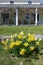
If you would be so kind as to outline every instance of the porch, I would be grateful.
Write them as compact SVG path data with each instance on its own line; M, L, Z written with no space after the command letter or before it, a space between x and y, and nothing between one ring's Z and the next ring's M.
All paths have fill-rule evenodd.
M28 8L30 7L26 8L22 7L23 8L8 8L4 7L6 8L0 8L0 25L39 25L43 24L43 8L36 8L38 7L34 8Z

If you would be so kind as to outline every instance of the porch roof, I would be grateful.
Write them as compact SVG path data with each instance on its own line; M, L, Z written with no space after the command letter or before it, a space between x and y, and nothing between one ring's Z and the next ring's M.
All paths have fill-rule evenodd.
M43 3L37 2L39 3L34 3L22 2L17 3L17 2L12 3L8 2L4 3L6 2L2 3L0 3L0 8L3 7L13 8L11 7L15 8L18 7L19 8L23 8L21 7L28 8L37 8L35 7L39 8L43 8Z

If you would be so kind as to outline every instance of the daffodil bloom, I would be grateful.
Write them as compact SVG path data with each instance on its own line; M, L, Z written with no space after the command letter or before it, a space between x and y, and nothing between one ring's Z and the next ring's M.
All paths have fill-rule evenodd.
M22 50L21 48L20 55L24 55L26 51L27 50L23 48Z
M6 41L2 40L2 44L5 45L7 44Z
M24 43L25 48L26 47L30 46L29 45L28 42Z
M15 46L15 42L12 42L9 46L9 48L13 48Z
M20 51L20 55L24 55L24 52Z
M29 42L34 41L35 40L35 36L31 34L30 34L27 40Z
M18 39L22 39L22 35L19 34L18 37Z
M24 32L23 31L19 33L20 35L24 35Z
M15 42L16 46L17 46L21 45L21 41L17 41Z
M28 37L30 34L31 33L28 33Z
M38 38L35 38L35 42L37 39Z
M22 52L26 52L26 49L22 48L24 49L21 49Z
M39 38L39 43L41 40L41 38Z
M33 46L31 46L30 49L30 51L33 51L35 47Z
M39 45L39 41L35 43L37 44L35 45Z

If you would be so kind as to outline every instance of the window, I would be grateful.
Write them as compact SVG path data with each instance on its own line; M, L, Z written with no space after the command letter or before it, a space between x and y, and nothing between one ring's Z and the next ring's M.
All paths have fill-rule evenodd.
M30 15L29 17L29 13L26 14L26 19L29 19Z
M37 20L39 23L39 13L37 16ZM34 22L35 20L35 13L33 14L34 18Z
M4 13L6 12L2 13L1 14L2 19L3 17L3 21L6 21L4 20L9 19L9 13Z

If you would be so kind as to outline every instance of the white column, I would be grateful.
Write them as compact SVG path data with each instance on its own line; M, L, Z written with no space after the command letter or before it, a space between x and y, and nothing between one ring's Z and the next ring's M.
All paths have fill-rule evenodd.
M37 24L37 11L38 9L36 7L35 14L35 27Z
M18 25L18 8L16 8L16 25Z

